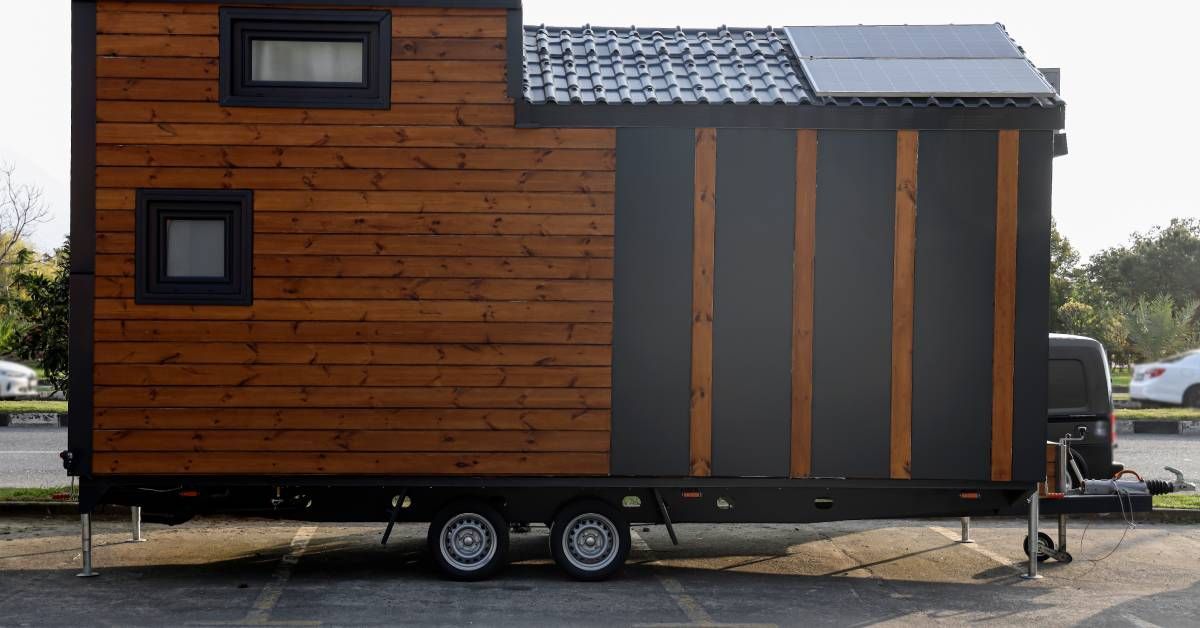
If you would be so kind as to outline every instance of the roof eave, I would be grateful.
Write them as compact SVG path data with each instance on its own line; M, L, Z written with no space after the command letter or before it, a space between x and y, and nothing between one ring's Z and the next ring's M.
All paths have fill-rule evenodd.
M734 127L869 130L915 129L924 130L985 130L1008 129L1057 131L1065 128L1065 105L1019 107L855 106L720 104L534 104L519 101L516 105L516 125L522 127L594 128L631 127Z

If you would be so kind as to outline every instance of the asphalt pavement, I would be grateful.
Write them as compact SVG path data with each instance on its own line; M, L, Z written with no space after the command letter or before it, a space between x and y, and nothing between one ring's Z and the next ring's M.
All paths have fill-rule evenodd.
M69 481L63 469L58 454L67 447L67 432L65 428L45 426L0 427L0 487L54 487L67 485ZM1114 457L1128 467L1151 477L1171 479L1162 466L1168 465L1178 468L1192 481L1200 481L1200 433L1193 432L1186 435L1123 434L1119 436L1119 445Z
M1119 434L1118 445L1113 458L1145 476L1170 479L1171 475L1162 468L1169 465L1182 471L1189 480L1200 483L1200 432L1194 430L1181 435L1133 434Z
M547 532L541 528L513 537L510 567L492 580L478 583L447 582L436 576L424 554L425 525L401 524L386 547L380 545L383 524L339 524L202 518L174 528L146 525L146 543L131 543L126 520L101 520L96 526L95 579L74 578L80 566L77 520L0 517L0 625L247 625L304 626L333 625L511 626L706 625L808 626L917 625L988 622L994 625L1193 626L1200 613L1200 526L1143 524L1129 531L1118 521L1071 527L1072 564L1044 562L1042 581L1021 580L1023 524L1016 520L977 522L973 544L958 544L958 520L843 522L805 525L679 525L680 546L672 546L662 527L636 528L629 565L615 580L599 583L572 582L548 559Z
M67 448L67 428L45 426L0 426L0 487L41 488L65 486L70 482L58 454Z

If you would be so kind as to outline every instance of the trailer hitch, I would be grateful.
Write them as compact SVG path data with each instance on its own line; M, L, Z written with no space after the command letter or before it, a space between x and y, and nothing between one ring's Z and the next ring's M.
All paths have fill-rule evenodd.
M1193 492L1197 491L1197 487L1196 483L1188 482L1181 471L1170 466L1165 466L1163 469L1172 474L1176 477L1172 483L1174 493L1175 492L1184 492L1189 491Z

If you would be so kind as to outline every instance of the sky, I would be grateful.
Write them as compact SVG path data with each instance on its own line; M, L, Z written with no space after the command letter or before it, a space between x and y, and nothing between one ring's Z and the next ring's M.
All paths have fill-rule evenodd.
M1007 0L1003 2L910 0L810 2L755 0L614 0L596 1L525 0L526 24L665 27L774 26L813 24L917 24L1002 22L1038 67L1062 67L1062 94L1067 103L1067 129L1070 154L1055 161L1053 208L1060 229L1085 256L1126 242L1131 233L1167 223L1173 217L1200 217L1200 196L1194 192L1194 179L1200 175L1200 125L1190 122L1185 110L1200 104L1200 81L1194 80L1195 32L1189 12L1178 10L1185 2L1088 2ZM69 229L70 71L69 0L0 0L0 57L7 89L0 90L0 161L17 165L19 179L44 188L53 219L38 228L33 244L47 250L59 244Z

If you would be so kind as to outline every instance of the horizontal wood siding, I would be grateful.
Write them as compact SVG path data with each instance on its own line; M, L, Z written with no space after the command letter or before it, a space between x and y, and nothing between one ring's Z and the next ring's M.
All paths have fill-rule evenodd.
M218 5L103 1L97 7L97 115L94 471L99 474L410 474L601 475L609 473L615 162L615 132L591 129L515 129L505 76L506 15L503 9L392 7L392 106L386 110L282 109L219 106ZM254 191L254 303L249 306L138 305L134 301L134 196L142 188L250 189Z

